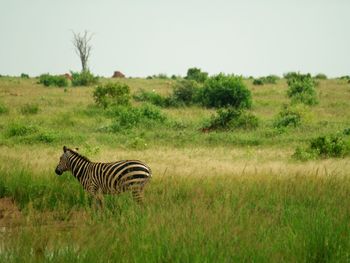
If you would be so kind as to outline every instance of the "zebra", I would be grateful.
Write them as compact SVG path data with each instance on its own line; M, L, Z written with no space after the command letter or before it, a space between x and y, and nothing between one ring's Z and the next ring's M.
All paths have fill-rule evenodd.
M61 175L66 171L71 171L73 175L80 183L85 190L96 200L98 205L103 206L103 194L118 194L127 191L131 191L133 197L136 202L141 203L143 202L143 193L145 185L148 183L152 176L151 170L147 165L140 161L136 160L125 160L107 163L92 162L86 157L78 153L77 150L73 150L64 146L63 149L63 153L55 170L56 175Z

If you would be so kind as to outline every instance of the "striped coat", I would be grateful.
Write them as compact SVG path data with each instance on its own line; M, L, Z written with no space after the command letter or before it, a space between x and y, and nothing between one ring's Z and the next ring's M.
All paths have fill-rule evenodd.
M131 191L133 196L136 201L141 202L143 201L143 191L145 186L152 176L151 169L145 164L137 160L126 160L108 163L98 163L92 162L87 158L81 155L77 152L64 146L62 155L55 171L57 175L61 175L64 171L71 171L73 175L81 184L85 190L89 192L92 196L96 198L100 205L102 205L103 194L118 194L125 191Z

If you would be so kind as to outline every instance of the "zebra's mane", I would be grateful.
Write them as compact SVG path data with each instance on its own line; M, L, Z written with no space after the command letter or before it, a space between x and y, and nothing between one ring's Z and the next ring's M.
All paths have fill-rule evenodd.
M81 158L86 161L91 162L88 158L71 149L68 148L67 150L73 154L75 156L77 156Z

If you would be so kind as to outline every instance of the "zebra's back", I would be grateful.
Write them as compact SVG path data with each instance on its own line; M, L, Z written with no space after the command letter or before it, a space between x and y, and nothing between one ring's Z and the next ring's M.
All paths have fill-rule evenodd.
M142 189L152 176L151 169L147 165L142 162L138 160L123 160L118 162L110 163L105 163L95 164L95 169L92 169L92 181L101 189L103 194L112 194L119 193L124 191L138 189Z

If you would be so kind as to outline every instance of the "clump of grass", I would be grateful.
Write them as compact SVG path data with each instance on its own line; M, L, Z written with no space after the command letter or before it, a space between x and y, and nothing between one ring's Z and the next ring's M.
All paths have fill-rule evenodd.
M37 127L32 125L26 124L19 122L14 122L9 125L6 132L9 137L19 137L26 136L32 134L33 134L38 131L38 129Z
M39 106L36 104L26 104L22 106L21 105L20 112L25 115L30 115L37 114L39 111Z
M0 115L5 114L6 114L10 111L9 110L4 104L0 102Z

